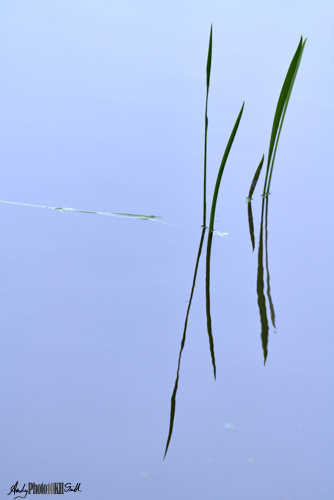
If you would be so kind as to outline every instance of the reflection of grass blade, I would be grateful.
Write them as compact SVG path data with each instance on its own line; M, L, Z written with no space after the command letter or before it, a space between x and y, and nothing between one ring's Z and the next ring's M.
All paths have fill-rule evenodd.
M189 302L185 322L184 329L179 356L177 374L174 388L171 401L170 423L164 458L166 456L172 435L174 422L176 403L176 397L178 386L179 375L181 359L182 352L185 344L188 319L189 314L193 296L195 286L198 267L202 249L205 231L205 228L203 228L195 269L192 288Z
M206 305L207 321L207 325L209 340L211 356L214 374L214 378L216 379L216 370L214 349L214 345L212 331L212 327L210 307L210 272L211 250L212 244L213 232L209 231L208 238L207 248L206 267Z
M266 304L264 292L264 278L263 255L263 226L264 204L268 199L263 198L262 203L261 223L259 244L258 259L257 289L258 303L260 315L261 325L261 335L262 345L264 357L264 363L265 365L268 353L268 336L269 328L267 314Z
M268 195L270 187L273 168L278 143L285 115L288 105L292 90L301 60L306 40L303 43L303 38L301 37L300 41L287 73L279 98L274 118L270 142L268 155L266 176L265 181L263 195Z
M109 213L83 210L79 210L71 208L67 208L43 206L31 204L17 202L13 202L0 200L0 203L12 204L16 205L27 206L31 207L49 209L54 210L62 212L68 212L85 213L116 217L135 218L145 220L154 219L161 218L153 215L139 215L135 214L115 213Z
M272 324L275 329L276 329L275 320L275 314L274 307L271 295L270 282L269 266L268 247L268 212L269 200L268 198L266 203L265 220L265 244L266 262L267 284L267 293Z
M207 66L206 70L207 78L206 82L207 84L206 96L205 119L205 136L204 159L204 185L203 206L203 227L207 226L206 225L206 176L207 154L207 140L208 120L207 111L210 80L211 69L212 51L212 25L211 25L209 45L207 61Z
M248 216L249 228L252 245L253 250L254 252L255 247L255 243L254 228L251 203L250 201L248 204Z
M210 222L209 227L210 231L213 231L214 218L215 214L216 206L220 185L221 180L227 159L235 137L241 118L243 112L244 106L244 102L240 111L233 129L227 145L225 150L218 174L215 187L212 203L211 209Z
M257 184L262 168L264 160L264 154L257 169L253 178L250 188L248 197L246 201L249 202L251 201L253 193Z

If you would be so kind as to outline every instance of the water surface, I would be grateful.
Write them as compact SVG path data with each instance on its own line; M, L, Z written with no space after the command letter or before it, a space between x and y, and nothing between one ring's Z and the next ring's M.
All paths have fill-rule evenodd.
M5 496L14 482L81 482L80 498L197 499L305 500L333 498L333 342L331 313L333 292L332 170L332 104L333 69L327 65L333 46L331 19L333 8L327 1L300 12L299 3L260 4L250 13L243 1L238 8L204 4L186 5L126 4L49 2L47 10L39 1L4 5L1 14L3 71L1 157L2 169L1 200L98 212L157 215L161 220L137 220L0 203L1 247L2 401L2 491ZM202 235L201 220L206 55L210 21L215 25L209 111L208 204L226 142L243 99L246 107L222 181L214 228L225 236L213 235L210 256L210 297L211 339L208 334L208 233L204 234L193 294L194 274ZM247 195L252 177L263 153L267 154L273 116L282 82L301 35L309 37L286 116L277 155L268 207L261 205L262 172L252 205L255 251L249 233ZM163 461L170 427L171 400L178 376L173 402L173 432ZM191 301L185 336L184 329L190 297Z

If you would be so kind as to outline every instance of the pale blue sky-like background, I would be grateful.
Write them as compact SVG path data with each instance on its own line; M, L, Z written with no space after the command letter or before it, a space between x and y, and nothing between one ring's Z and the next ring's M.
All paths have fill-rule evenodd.
M0 7L1 114L0 121L1 200L96 211L159 215L165 223L58 212L1 203L0 315L2 328L1 385L1 496L6 495L14 482L82 482L80 498L161 499L331 500L333 496L333 342L331 313L333 292L333 102L334 6L331 1L193 2L67 1L4 0ZM257 250L252 254L245 201L252 178L263 153L267 155L271 128L279 93L301 35L308 38L281 134L271 188L269 219L269 254L271 285L278 330L270 330L268 360L264 368L256 290ZM224 149L243 101L246 106L222 181L215 229L229 233L229 239L214 237L211 264L211 307L218 379L213 378L206 326L205 301L205 245L201 258L181 367L173 435L166 459L162 461L168 432L170 403L201 230L206 62L211 22L213 26L213 54L209 102L208 205ZM256 244L259 240L262 174L253 201Z
M170 207L177 214L186 212L187 218L196 208L200 213L201 205L195 202L202 194L201 170L203 151L203 94L208 38L211 21L214 29L213 61L209 107L210 130L209 143L210 179L213 184L224 146L241 105L245 99L245 112L240 136L243 146L235 150L235 160L241 164L234 183L242 190L247 189L253 168L267 149L274 111L284 76L301 35L308 38L305 56L297 80L283 132L288 150L290 160L301 165L298 178L310 175L308 164L323 164L330 142L331 90L333 86L332 54L333 42L333 7L331 2L260 2L254 3L186 2L102 2L74 1L22 2L11 1L2 3L1 22L2 95L3 145L2 149L3 183L10 198L41 197L41 204L52 204L50 198L56 197L53 203L68 206L73 201L90 205L97 199L108 208L111 199L116 211L143 212L152 211L152 202L158 214L165 214ZM292 177L282 167L275 182ZM306 153L309 161L305 164L305 145L311 142L319 145ZM194 197L188 208L184 203L184 192ZM137 186L144 175L145 183L138 191ZM160 186L164 186L165 196L159 196ZM243 160L246 147L249 165ZM168 200L173 197L173 208Z

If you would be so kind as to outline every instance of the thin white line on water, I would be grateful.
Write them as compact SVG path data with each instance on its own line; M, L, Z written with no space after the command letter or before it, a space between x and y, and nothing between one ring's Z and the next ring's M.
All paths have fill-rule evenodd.
M54 207L39 205L17 202L10 201L0 200L0 203L12 204L16 205L32 207L37 208L49 209L65 213L85 213L116 217L128 218L144 220L148 220L173 227L187 232L194 233L194 231L184 228L159 220L162 217L152 215L150 216L146 215L142 215L119 213L98 212L96 211L82 210L65 207ZM229 233L222 233L218 231L213 231L214 235L215 235L230 239L228 236Z

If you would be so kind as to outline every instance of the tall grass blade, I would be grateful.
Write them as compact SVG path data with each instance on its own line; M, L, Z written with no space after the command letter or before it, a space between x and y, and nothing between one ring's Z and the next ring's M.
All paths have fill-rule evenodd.
M210 82L211 69L212 53L212 23L211 25L210 36L208 52L206 72L206 95L205 118L205 134L204 157L204 183L203 206L203 227L207 226L206 225L206 178L207 156L207 142L208 120L207 112L208 102L208 98Z
M171 399L170 423L164 458L165 459L169 446L172 435L175 415L176 403L176 396L178 388L179 375L181 360L182 352L185 344L186 338L186 334L189 314L196 282L197 272L203 244L205 232L206 228L203 228L200 242L199 249L196 262L194 275L190 298L187 310L182 340L179 354L177 374L174 387L173 393Z
M250 188L248 197L247 197L246 201L249 202L251 201L253 193L257 184L262 168L264 160L264 154L263 156L253 178Z
M292 90L303 53L306 41L303 42L303 38L301 37L299 44L289 67L279 98L274 118L271 135L268 155L266 176L264 185L263 196L268 195L270 187L273 169L276 153L278 143L282 127Z
M207 63L206 73L207 75L207 94L209 90L210 80L211 70L212 52L212 23L211 26L210 35L208 52Z
M244 107L244 102L240 111L231 134L223 156L223 157L217 177L213 198L212 202L210 218L209 230L213 232L213 227L216 207L221 180L227 159L235 137L242 115Z

